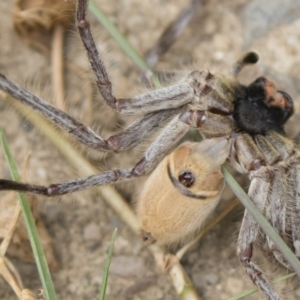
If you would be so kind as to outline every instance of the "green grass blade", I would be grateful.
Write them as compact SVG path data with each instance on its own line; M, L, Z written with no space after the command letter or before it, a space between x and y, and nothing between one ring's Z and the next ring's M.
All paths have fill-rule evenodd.
M236 181L226 168L222 165L222 170L226 182L230 187L234 193L240 200L245 207L257 221L263 230L270 238L274 243L277 248L282 254L284 257L291 265L300 279L300 263L298 259L295 255L278 234L266 219L257 209L254 204L249 197Z
M38 270L43 289L44 294L47 300L56 300L56 296L53 284L51 277L46 259L42 248L37 229L35 223L28 201L26 197L23 193L19 193L18 195L23 216L25 222L31 245L34 256ZM20 181L20 177L15 163L12 156L7 142L4 133L0 127L0 138L7 162L8 162L12 178L16 181Z
M108 278L109 269L113 253L114 245L117 234L117 228L115 228L110 244L109 248L108 255L105 265L100 291L99 300L104 300L105 298L107 284Z

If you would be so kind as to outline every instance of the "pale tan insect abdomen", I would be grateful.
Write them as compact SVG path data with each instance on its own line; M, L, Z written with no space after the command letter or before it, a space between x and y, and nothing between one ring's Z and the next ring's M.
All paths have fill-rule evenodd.
M229 143L225 138L219 139L206 140L201 143L186 143L180 146L163 160L149 177L141 193L137 207L137 213L141 226L143 239L148 243L171 244L181 241L192 234L203 225L206 218L214 209L220 200L220 196L224 186L224 182L220 166L226 159L228 155Z

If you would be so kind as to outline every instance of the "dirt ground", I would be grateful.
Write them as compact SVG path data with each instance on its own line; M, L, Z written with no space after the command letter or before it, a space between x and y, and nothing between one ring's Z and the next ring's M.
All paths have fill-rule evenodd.
M37 206L53 240L53 245L59 268L53 275L54 285L59 299L96 299L101 282L102 272L110 239L114 228L119 227L112 263L107 292L107 299L165 299L179 299L168 276L164 275L156 265L153 258L141 241L118 217L100 197L91 192L82 192L50 200L42 198ZM212 0L197 13L188 27L166 55L162 57L157 67L161 71L200 68L227 72L235 60L245 51L254 50L260 54L260 63L243 71L241 78L242 83L249 83L260 75L267 76L277 83L279 88L289 93L295 101L296 113L288 125L288 134L294 136L299 130L300 89L298 83L300 79L300 1L287 0L283 2L278 0L264 1L252 0L222 1ZM236 255L236 242L243 212L242 206L238 206L184 256L182 263L203 300L227 299L254 286L243 272ZM50 142L11 108L0 102L0 125L4 130L17 163L21 167L26 154L29 150L32 156L28 181L38 184L45 184L78 177L78 172L68 164ZM160 0L147 1L131 0L122 1L112 0L97 0L96 2L129 40L141 55L154 45L163 30L188 3L183 0L172 1ZM23 42L14 31L12 20L13 1L0 0L0 70L18 82L29 85L31 90L51 99L51 64L48 56ZM72 115L84 119L106 137L117 131L125 122L102 103L99 96L94 97L92 105L92 121L85 109L88 105L84 101L88 94L88 85L66 67L66 82L68 110ZM139 73L119 47L108 35L92 14L88 14L101 53L105 49L109 69L117 96L128 97L139 90ZM98 154L94 151L87 151L78 147L99 169L133 166L142 156L141 148L118 156ZM74 28L67 31L65 59L88 70L89 66ZM37 293L41 287L35 265L11 258L24 280L24 285ZM300 299L299 281L289 281L276 289L281 291L284 299ZM132 204L143 181L123 185L117 187ZM265 269L268 278L275 278L281 272L274 272L274 265L270 266L259 252L254 260ZM0 299L17 299L9 286L0 277ZM0 178L9 178L9 172L0 149ZM218 211L233 197L230 191L226 191ZM247 299L263 299L257 293Z

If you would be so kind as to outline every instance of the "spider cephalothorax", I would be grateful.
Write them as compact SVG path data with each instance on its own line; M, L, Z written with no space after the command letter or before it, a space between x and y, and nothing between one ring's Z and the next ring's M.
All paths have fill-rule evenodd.
M174 243L191 234L200 226L219 201L224 184L220 166L228 157L235 169L242 173L247 173L251 181L249 195L259 210L263 213L294 252L300 257L300 196L299 192L300 174L300 153L291 140L285 137L283 126L293 112L293 101L287 93L277 90L273 82L261 77L248 86L241 85L236 77L245 64L256 63L258 56L251 52L242 57L234 66L230 74L213 74L208 71L193 71L173 85L128 98L117 99L113 94L112 86L103 63L98 54L85 14L87 7L87 0L79 0L77 11L77 26L91 65L96 77L98 89L107 105L123 114L135 114L140 117L127 128L117 134L106 139L96 134L92 129L11 81L0 73L0 88L25 104L36 110L85 145L100 151L120 151L132 148L152 136L159 130L161 131L146 151L141 160L132 168L111 170L85 178L54 184L47 187L21 183L0 179L0 190L13 190L49 196L61 195L92 187L133 179L138 176L150 174L138 204L138 215L144 240L164 244ZM253 246L260 234L258 225L246 209L238 241L238 255L248 275L269 300L281 299L256 265L251 261ZM200 143L191 143L183 144L170 153L171 149L187 132L191 128L195 128L209 138ZM265 245L282 265L292 268L267 236L262 233Z

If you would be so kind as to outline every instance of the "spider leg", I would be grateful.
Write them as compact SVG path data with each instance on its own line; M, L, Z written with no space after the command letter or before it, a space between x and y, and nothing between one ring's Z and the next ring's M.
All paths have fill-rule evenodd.
M107 171L102 173L79 179L72 180L64 182L57 184L53 184L47 187L21 183L9 180L0 179L0 190L11 190L23 192L29 192L27 193L49 196L49 197L54 196L62 195L85 189L108 184L114 183L118 181L123 181L132 178L132 169L116 169L118 170Z
M274 162L274 175L272 179L272 186L270 190L270 210L267 215L268 219L288 245L295 253L299 258L300 254L300 222L299 217L300 213L299 184L300 177L299 158L299 152L295 149L294 144L290 140L279 134L273 132L264 137L257 137L256 139L259 146L264 154L272 151L266 151L265 147L262 147L262 142L269 145L269 150L272 146L275 159ZM291 266L277 249L272 241L267 236L267 242L270 249L273 253L275 257L281 264L289 269L294 270ZM277 162L280 158L281 162ZM271 145L275 145L275 148Z
M266 139L275 147L280 154L281 156L281 160L284 161L288 160L294 153L295 151L295 146L293 142L293 141L274 131L271 132L270 132L266 135Z
M264 156L266 162L270 167L272 174L270 178L270 187L267 206L269 209L265 210L265 215L272 225L285 240L287 243L287 233L290 229L287 220L289 219L287 215L290 213L287 204L289 200L289 190L290 186L288 178L288 165L285 161L281 161L281 154L276 147L275 147L269 142L267 138L261 135L257 135L255 138L256 144Z
M194 92L188 81L172 86L163 88L146 93L127 99L116 99L112 90L112 84L109 78L104 65L100 57L91 33L89 24L85 17L88 1L86 0L78 0L77 15L77 24L80 36L86 49L89 60L97 80L97 85L101 95L109 106L121 113L128 114L147 113L164 109L176 108L192 101L194 94Z
M284 224L286 228L286 232L283 232L283 226L279 227L279 232L281 236L292 250L293 250L298 258L300 258L300 218L299 220L300 212L300 200L299 187L300 177L299 156L298 152L294 157L291 158L291 161L288 166L290 170L286 177L281 175L288 170L284 170L280 173L276 175L280 178L283 177L286 182L282 182L281 186L273 184L278 194L282 193L282 189L286 189L285 197L281 198L283 203L284 207L281 212L271 212L271 215L275 214L274 215L272 222L277 221L276 226L282 225ZM268 245L272 252L274 256L280 264L293 271L293 269L289 262L285 259L281 253L275 246L273 242L267 237L267 241ZM277 218L274 220L275 216ZM284 212L285 214L283 218Z
M135 146L152 135L156 131L158 126L163 127L172 117L181 112L182 108L166 110L150 113L145 115L133 123L126 129L117 134L112 136L106 140L97 134L89 127L67 114L51 105L46 101L26 90L0 73L0 88L15 98L21 100L19 101L37 111L62 129L66 131L84 145L102 151L111 151L109 150L120 151L127 150Z
M171 147L183 137L186 133L189 130L190 126L181 120L180 116L176 116L165 128L151 145L146 152L144 156L138 164L134 167L133 172L136 176L144 175L148 173L153 170L156 166L166 155L169 151Z
M273 175L271 166L266 165L265 158L251 136L247 134L242 134L237 137L234 145L235 147L235 159L244 171L249 173L251 181L250 187L248 192L250 197L260 212L265 213L266 206L270 200L271 179ZM250 277L254 284L258 286L260 290L264 293L267 299L272 300L279 300L280 298L272 286L267 280L258 267L251 261L254 243L258 237L259 233L259 228L258 224L249 213L246 209L238 239L238 244L237 253L245 269L246 274ZM266 158L271 159L272 156L269 152ZM276 151L275 156L278 154Z
M164 110L143 115L142 117L134 122L128 127L125 130L110 137L107 140L109 147L115 151L122 151L130 149L141 143L142 141L146 140L155 132L164 127L168 122L182 111L182 108L178 108L176 109Z
M288 186L287 175L284 173L287 173L287 170L285 166L277 166L272 177L272 182L270 192L270 214L271 215L267 216L271 223L273 227L275 227L282 238L286 237L288 224L286 224L288 211L287 212L288 190Z
M37 111L43 115L48 119L61 128L66 131L80 142L92 148L99 150L105 151L110 150L109 146L105 140L94 132L93 133L92 129L60 110L56 108L51 105L46 101L26 90L17 84L8 79L6 76L0 73L0 89L11 95L13 97L20 100L20 102L32 108Z
M187 79L187 81L180 84L162 88L138 95L131 98L125 99L116 99L115 107L117 111L123 114L129 115L136 114L140 114L152 112L162 110L176 108L185 105L193 101L194 96L194 92L192 88Z
M253 245L258 236L259 231L259 227L257 223L246 209L244 216L242 224L239 235L238 242L237 253L244 268L246 273L251 279L256 286L262 291L268 300L280 300L280 297L258 267L251 261L253 249Z
M290 248L292 246L290 237L288 231L291 224L289 224L290 220L290 214L291 212L289 207L287 207L288 203L288 184L286 172L287 171L285 167L276 166L275 170L272 177L271 182L268 205L269 209L266 214L266 216L269 221ZM291 266L276 247L273 241L266 235L266 239L269 248L272 252L277 261L283 266L291 270L294 270Z
M100 174L90 176L85 178L72 180L57 184L53 184L47 187L20 183L9 180L0 179L0 190L11 190L44 195L49 197L54 196L62 195L89 188L127 180L137 177L145 175L154 169L163 158L169 151L172 146L181 139L190 127L179 119L177 115L165 128L147 150L142 160L136 164L135 168L129 169L118 169L104 172Z
M291 217L290 215L291 222L291 226L293 245L297 257L300 258L300 217L299 219L300 213L300 171L299 152L297 158L298 158L295 163L297 163L295 167L291 169L290 178L290 182L294 184L292 184L293 188L293 192L291 196L292 198L290 202L291 210Z

